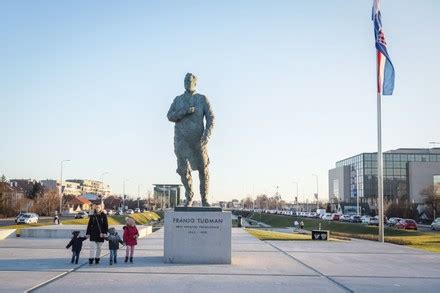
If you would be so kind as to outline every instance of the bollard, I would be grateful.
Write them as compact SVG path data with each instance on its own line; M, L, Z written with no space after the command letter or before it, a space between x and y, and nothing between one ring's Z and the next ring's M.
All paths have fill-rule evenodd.
M238 222L237 226L240 228L242 227L242 217L240 214L237 218Z

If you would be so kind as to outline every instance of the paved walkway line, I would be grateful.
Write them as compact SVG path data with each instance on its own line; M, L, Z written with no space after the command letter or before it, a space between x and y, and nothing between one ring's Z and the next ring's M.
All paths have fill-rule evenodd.
M328 280L333 283L347 292L354 293L355 291L338 282L330 277L324 274L312 267L306 264L300 260L289 254L283 250L274 245L273 244L266 241L263 241L269 245L282 253L292 259L306 267L320 275L322 277Z
M89 264L88 261L87 262L80 265L67 271L60 274L52 278L34 286L24 291L24 293L28 293L32 292L58 280L68 275L73 272L74 272L83 267ZM108 253L100 257L102 258L110 254Z

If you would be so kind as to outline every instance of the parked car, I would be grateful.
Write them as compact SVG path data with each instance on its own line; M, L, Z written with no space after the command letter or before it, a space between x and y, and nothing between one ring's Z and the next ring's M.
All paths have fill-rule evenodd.
M141 212L140 208L135 208L134 212L136 213L140 213Z
M322 216L322 220L332 220L332 214L331 213L327 213Z
M332 216L331 220L335 221L339 221L340 219L340 215L338 214L332 214Z
M33 213L23 213L17 220L17 224L23 223L25 224L38 223L38 219L39 219L37 214Z
M82 211L78 212L75 216L75 220L76 219L88 218L89 215L88 214L86 211Z
M126 212L126 214L132 214L135 212L131 209L127 209Z
M341 215L339 219L339 221L346 222L350 222L351 220L351 216L349 215Z
M362 220L360 216L356 215L352 215L350 218L350 222L353 223L362 223Z
M412 230L417 230L417 224L414 220L410 219L403 219L394 226L399 229Z
M365 215L361 217L361 223L364 224L368 224L370 219L370 216L369 215Z
M368 225L374 225L378 226L379 225L379 221L377 216L375 217L370 217L368 223Z
M394 227L398 222L402 220L402 218L396 217L392 217L388 219L387 225L390 227Z
M24 216L25 212L20 212L15 218L15 222L16 224L18 220L23 214Z
M440 230L440 217L438 218L437 218L432 222L431 226L431 230Z
M123 212L120 210L119 210L115 212L115 215L123 215Z
M114 213L114 211L110 209L107 209L106 211L108 215L113 215Z

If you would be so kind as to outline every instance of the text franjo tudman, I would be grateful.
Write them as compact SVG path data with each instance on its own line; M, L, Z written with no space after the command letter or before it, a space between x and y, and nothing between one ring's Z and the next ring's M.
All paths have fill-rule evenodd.
M186 223L191 224L195 223L204 224L215 224L215 223L219 224L223 223L223 219L219 219L201 218L173 218L173 223Z

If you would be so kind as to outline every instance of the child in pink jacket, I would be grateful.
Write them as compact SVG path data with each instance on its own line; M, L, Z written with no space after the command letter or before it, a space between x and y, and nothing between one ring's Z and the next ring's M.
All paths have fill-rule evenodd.
M126 224L123 228L124 232L123 236L123 240L126 246L126 252L125 263L127 263L129 259L131 264L133 261L134 249L137 244L137 240L139 236L139 233L136 227L135 222L132 218L127 217L126 220Z

